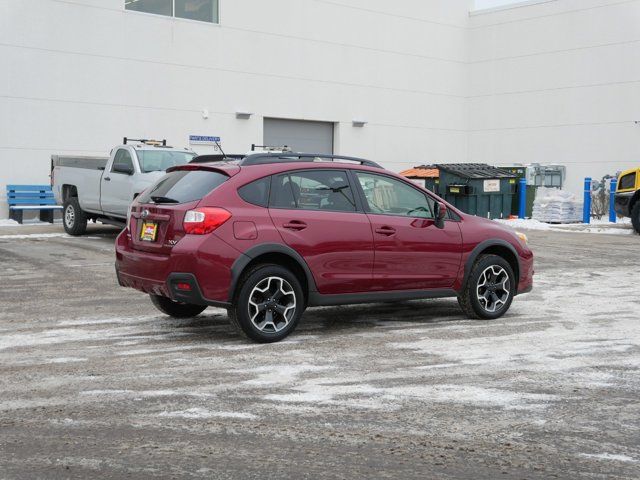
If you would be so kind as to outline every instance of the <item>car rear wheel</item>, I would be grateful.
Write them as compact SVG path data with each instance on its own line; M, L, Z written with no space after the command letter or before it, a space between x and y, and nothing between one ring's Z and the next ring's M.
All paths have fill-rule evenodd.
M208 307L206 306L189 304L175 301L169 298L162 296L150 294L150 299L156 308L167 315L176 318L189 318L194 317L203 312Z
M640 234L640 200L638 200L634 205L630 213L631 213L631 219L633 227L636 232L636 233Z
M472 268L466 285L463 291L458 297L459 303L464 312L469 318L480 319L497 319L507 312L515 295L516 283L515 276L509 263L503 258L496 255L483 255L478 258Z
M276 342L283 339L295 329L304 309L304 297L300 283L296 276L286 268L276 265L268 264L258 266L244 276L239 286L239 290L233 305L228 311L231 323L242 333L252 340L262 343Z
M80 207L79 202L77 197L71 197L64 203L63 212L63 222L64 228L67 234L75 236L83 235L86 231L87 223L87 217Z

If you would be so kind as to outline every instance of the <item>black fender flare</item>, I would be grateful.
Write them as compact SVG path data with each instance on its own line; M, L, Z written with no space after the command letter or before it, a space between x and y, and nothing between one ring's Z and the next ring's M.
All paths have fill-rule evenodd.
M495 246L504 247L511 251L516 259L518 267L518 271L513 273L517 275L516 281L518 285L520 281L521 263L518 253L511 243L501 239L489 239L491 240L486 240L478 244L472 251L465 263L464 270L464 275L462 285L464 289L466 286L470 272L478 256L486 249Z
M301 267L305 274L309 291L310 294L317 291L315 280L308 265L302 256L292 248L285 245L273 243L267 243L254 246L247 250L239 257L235 260L231 267L231 282L228 296L229 302L233 301L238 282L242 273L250 262L262 255L276 253L286 255L290 257Z

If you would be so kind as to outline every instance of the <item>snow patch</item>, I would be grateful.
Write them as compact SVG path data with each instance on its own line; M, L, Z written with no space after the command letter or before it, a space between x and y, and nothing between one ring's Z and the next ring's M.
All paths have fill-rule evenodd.
M0 235L0 239L36 239L57 238L68 238L70 239L75 237L70 236L65 233L42 233L38 234L24 234L4 235Z
M9 219L0 219L0 227L13 227L20 226L20 225L17 221Z
M243 384L257 386L268 386L288 384L292 383L298 377L303 374L311 372L317 372L331 369L334 367L306 364L299 365L282 365L264 366L246 370L234 370L233 373L255 373L259 374L256 378L242 382Z
M508 409L535 409L547 407L550 402L560 400L557 396L544 394L521 392L517 392L501 389L459 385L406 385L408 386L393 387L384 389L386 397L395 399L414 398L429 402L446 403L457 403L470 405L496 407Z
M258 418L256 415L250 413L244 412L213 411L197 407L181 411L166 412L166 411L159 414L160 417L196 419L224 418L252 420Z
M628 462L637 463L638 460L628 456L619 454L612 454L604 453L602 454L581 454L582 456L590 458L606 460L610 460L624 462Z
M69 357L62 357L58 358L50 359L47 363L57 364L70 363L79 362L83 362L88 360L87 358Z
M616 223L612 223L606 220L593 219L590 224L577 223L567 224L549 224L533 219L514 219L512 220L498 219L494 221L517 230L520 229L529 230L580 233L605 234L622 235L634 234L630 221L623 221L628 219L624 219Z

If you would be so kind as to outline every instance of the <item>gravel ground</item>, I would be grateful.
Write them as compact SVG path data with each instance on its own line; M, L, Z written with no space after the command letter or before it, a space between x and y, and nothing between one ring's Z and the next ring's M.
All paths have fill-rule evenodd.
M223 310L211 308L194 320L176 321L158 314L143 294L117 286L113 269L115 229L95 227L87 238L66 237L59 226L0 228L0 269L3 287L0 296L0 478L108 478L191 477L214 478L519 478L640 478L640 317L639 236L528 232L537 260L534 292L516 299L507 317L487 323L463 319L455 300L424 301L308 310L296 332L283 342L271 345L253 345L233 333Z

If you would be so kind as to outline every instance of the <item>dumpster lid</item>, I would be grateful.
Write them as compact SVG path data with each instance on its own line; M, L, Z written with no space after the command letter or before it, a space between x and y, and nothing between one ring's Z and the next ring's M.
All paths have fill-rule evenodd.
M400 175L410 178L439 178L439 171L437 167L432 165L422 165L400 172Z
M494 167L487 164L480 164L468 163L466 164L440 164L435 166L439 169L463 178L474 179L486 179L509 178L516 178L518 176L504 169Z

